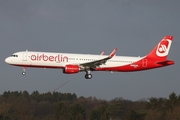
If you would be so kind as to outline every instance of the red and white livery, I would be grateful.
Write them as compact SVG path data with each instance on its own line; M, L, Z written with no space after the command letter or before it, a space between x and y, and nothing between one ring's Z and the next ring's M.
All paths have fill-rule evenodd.
M28 67L45 68L53 68L62 69L63 73L70 74L78 73L79 72L84 71L86 72L85 77L87 79L91 79L92 77L91 71L107 71L124 72L128 72L145 70L162 67L175 64L173 60L167 60L167 58L171 45L173 38L173 36L165 36L153 50L147 55L143 57L139 57L119 56L115 56L116 54L117 48L114 49L112 53L108 56L104 55L104 51L99 55L82 54L62 53L43 52L29 51L28 50L14 53L9 57L5 59L5 62L11 65L23 67L23 71L22 74L25 75L26 73L26 68Z

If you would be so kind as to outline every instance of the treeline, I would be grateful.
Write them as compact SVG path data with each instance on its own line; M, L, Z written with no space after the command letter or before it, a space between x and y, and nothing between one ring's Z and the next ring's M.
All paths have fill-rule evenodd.
M87 97L89 98L81 97L77 98L76 94L67 93L51 92L40 94L37 90L30 94L26 91L21 92L15 91L16 92L5 91L0 97L0 120L180 120L180 96L178 96L174 93L170 93L169 98L149 98L151 99L137 101L125 100L121 98L116 98L109 101L98 99L94 97Z

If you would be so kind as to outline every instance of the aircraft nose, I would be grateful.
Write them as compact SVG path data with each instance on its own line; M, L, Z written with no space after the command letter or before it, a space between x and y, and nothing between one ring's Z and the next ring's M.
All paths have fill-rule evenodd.
M5 62L9 64L10 62L10 58L9 57L5 59Z

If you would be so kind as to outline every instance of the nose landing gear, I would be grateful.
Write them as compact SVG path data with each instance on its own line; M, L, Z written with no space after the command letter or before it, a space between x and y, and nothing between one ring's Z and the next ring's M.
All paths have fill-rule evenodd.
M22 75L25 75L26 73L26 66L24 66L23 69Z

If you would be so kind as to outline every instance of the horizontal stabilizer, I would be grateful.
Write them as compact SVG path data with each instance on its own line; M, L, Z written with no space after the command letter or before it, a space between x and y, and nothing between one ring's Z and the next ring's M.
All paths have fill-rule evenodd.
M166 65L170 65L174 64L174 61L172 60L167 60L163 61L157 62L157 64Z

